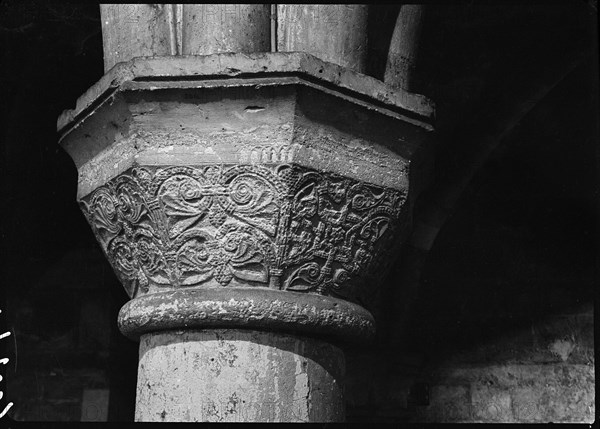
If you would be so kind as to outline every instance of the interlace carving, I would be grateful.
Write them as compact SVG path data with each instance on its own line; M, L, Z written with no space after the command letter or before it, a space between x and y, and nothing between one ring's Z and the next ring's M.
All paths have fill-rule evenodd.
M213 165L194 167L135 167L116 177L80 201L80 205L107 257L131 298L152 288L238 286L257 286L337 296L356 301L359 286L376 275L385 251L390 245L405 199L402 192L365 183L338 175L292 165Z

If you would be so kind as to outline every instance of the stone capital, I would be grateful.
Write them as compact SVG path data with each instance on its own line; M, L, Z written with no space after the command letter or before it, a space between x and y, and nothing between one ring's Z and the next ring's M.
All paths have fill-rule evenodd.
M203 56L138 58L116 66L78 100L75 110L65 112L58 121L61 144L74 160L79 172L77 199L105 254L132 300L121 309L119 323L122 331L133 339L150 332L191 328L243 328L282 331L347 340L363 340L374 333L374 320L368 310L396 239L407 220L411 158L432 128L433 107L426 98L389 87L377 80L301 53L263 53L259 54L218 54Z

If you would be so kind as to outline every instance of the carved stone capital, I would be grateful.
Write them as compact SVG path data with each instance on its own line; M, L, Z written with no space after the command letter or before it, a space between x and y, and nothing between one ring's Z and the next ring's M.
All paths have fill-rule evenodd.
M395 240L406 223L411 158L431 127L432 108L424 97L388 89L383 83L304 54L217 54L200 57L137 59L116 66L80 99L76 109L60 117L61 143L74 159L79 171L78 201L104 252L132 300L121 310L120 327L126 335L136 338L143 333L166 329L221 327L284 330L349 339L367 338L374 330L373 318L367 310L388 262Z

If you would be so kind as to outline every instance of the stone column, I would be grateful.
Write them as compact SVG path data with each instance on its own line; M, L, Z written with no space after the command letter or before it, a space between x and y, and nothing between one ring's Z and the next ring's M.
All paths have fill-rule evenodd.
M433 107L425 97L391 89L379 81L304 53L221 54L203 56L140 58L116 65L78 100L75 109L63 113L58 122L62 147L72 156L79 173L77 199L106 256L131 299L120 311L119 324L122 333L140 342L136 421L287 421L336 422L344 419L342 344L370 340L376 327L370 309L374 308L379 283L395 240L406 226L411 158L431 129Z
M235 329L206 329L198 330L159 331L142 335L141 339L136 411L136 421L281 422L342 422L344 417L343 382L344 356L339 348L327 342L307 337L266 331Z
M366 67L367 51L367 28L368 6L356 4L277 4L277 51L282 52L302 51L312 54L322 59L348 68L363 73Z
M403 4L400 9L390 44L384 78L384 82L393 87L399 87L408 91L414 91L415 67L420 41L420 37L426 8L425 5Z
M224 52L241 52L245 53L270 51L270 29L271 13L269 4L100 4L103 40L105 72L109 70L117 63L130 60L135 57L147 57L171 55L201 55Z

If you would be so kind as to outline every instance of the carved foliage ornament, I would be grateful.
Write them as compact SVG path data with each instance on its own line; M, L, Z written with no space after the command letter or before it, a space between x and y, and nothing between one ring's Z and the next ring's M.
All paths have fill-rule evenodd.
M83 199L80 205L104 251L130 297L160 288L238 286L255 286L336 296L356 301L357 287L377 274L383 254L390 244L406 196L401 192L294 165L212 165L196 167L135 167L118 176Z

